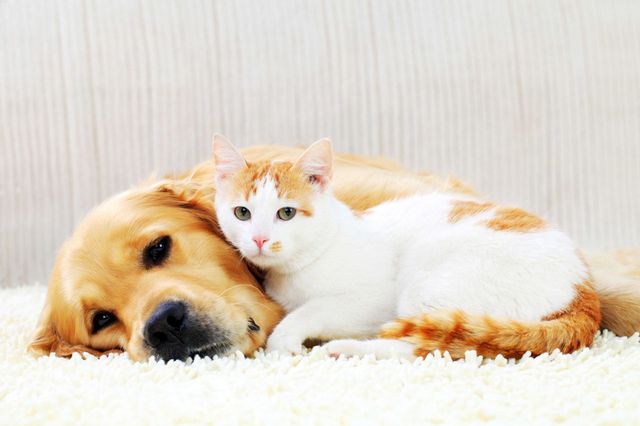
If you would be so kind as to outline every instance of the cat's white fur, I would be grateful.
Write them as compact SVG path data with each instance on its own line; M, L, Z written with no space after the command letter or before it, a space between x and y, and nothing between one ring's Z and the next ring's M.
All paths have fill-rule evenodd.
M413 356L413 346L405 342L382 339L364 341L356 340L375 336L383 324L396 318L445 309L458 309L467 313L527 321L537 321L568 306L576 295L575 285L588 277L588 272L576 252L575 246L565 234L552 227L529 233L497 231L481 224L495 215L494 208L453 223L448 220L454 200L475 200L458 194L434 193L422 194L384 203L358 216L334 197L327 182L331 175L331 149L328 141L320 141L312 146L298 162L299 167L319 175L313 198L313 215L309 217L299 214L289 221L278 220L275 213L282 207L299 207L296 200L280 199L273 179L268 175L263 178L255 194L246 199L229 188L225 176L245 166L242 157L226 140L218 138L213 144L217 160L226 174L218 176L218 191L215 202L219 223L223 232L246 259L267 270L266 292L285 308L288 314L276 328L268 340L267 349L299 354L306 338L333 340L326 345L332 353ZM232 211L237 206L248 207L253 217L248 221L239 221ZM252 239L257 233L269 239L261 255ZM274 253L269 247L276 240L282 249Z

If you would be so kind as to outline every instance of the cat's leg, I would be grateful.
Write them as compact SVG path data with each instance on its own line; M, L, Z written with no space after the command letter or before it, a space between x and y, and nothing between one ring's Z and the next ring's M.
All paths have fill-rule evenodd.
M333 356L343 355L348 357L355 356L364 356L372 353L377 359L398 358L410 360L414 360L416 357L414 353L415 346L411 343L399 340L390 339L355 340L353 339L340 339L331 341L322 346Z
M346 337L357 337L366 338L376 335L381 325L394 316L390 313L384 314L377 303L371 300L339 297L341 298L320 298L311 300L288 314L276 327L268 339L266 350L297 354L303 352L303 342L308 338L330 339Z

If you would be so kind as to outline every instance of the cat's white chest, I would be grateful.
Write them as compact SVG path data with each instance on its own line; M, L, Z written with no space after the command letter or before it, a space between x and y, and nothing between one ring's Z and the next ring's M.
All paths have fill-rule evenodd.
M380 301L371 303L393 306L397 291L395 279L396 274L394 253L386 242L377 238L354 238L350 236L339 240L317 260L302 270L287 274L280 274L274 271L268 273L266 283L266 292L286 309L290 311L315 298L340 298L348 295L369 300L375 297Z
M300 306L319 293L316 280L311 279L306 281L297 274L292 274L282 275L274 273L268 273L265 285L267 294L277 302L288 312Z

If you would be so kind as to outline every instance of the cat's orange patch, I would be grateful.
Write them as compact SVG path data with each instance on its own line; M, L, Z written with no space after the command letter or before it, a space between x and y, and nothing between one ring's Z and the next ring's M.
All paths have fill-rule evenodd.
M450 223L456 223L465 218L479 214L489 210L495 206L491 203L483 203L472 201L455 200L452 204L453 206L449 213L448 219Z
M522 233L536 231L542 229L546 226L546 222L542 219L535 215L519 208L509 207L501 207L497 209L494 217L486 222L485 225L490 228L499 231L524 232Z
M452 176L448 176L444 183L446 192L454 192L471 195L474 195L474 191L469 185L462 181Z
M478 316L468 315L460 311L438 311L409 318L394 321L383 328L379 336L385 338L400 339L413 343L416 347L415 352L416 356L424 356L435 350L448 351L453 358L463 358L467 350L476 350L479 355L493 357L501 354L506 357L520 357L528 350L534 355L550 352L557 348L565 354L591 344L601 319L600 304L592 283L589 279L575 286L576 294L571 304L565 309L534 322L525 322L510 320L503 320L486 316Z
M298 211L306 216L313 216L313 210L311 204L311 198L313 194L313 185L304 174L289 162L277 162L262 161L254 163L250 163L233 176L233 186L235 191L241 194L247 200L250 196L255 194L260 184L268 177L272 179L275 185L279 197L298 201L299 204Z
M568 313L576 311L582 311L588 313L589 316L600 321L600 313L598 307L598 297L593 288L592 281L589 279L580 284L575 286L576 294L571 304L566 308L562 310L543 317L543 320L548 321L557 319L567 315Z
M270 246L270 250L275 253L281 251L282 247L282 243L279 241L274 241Z

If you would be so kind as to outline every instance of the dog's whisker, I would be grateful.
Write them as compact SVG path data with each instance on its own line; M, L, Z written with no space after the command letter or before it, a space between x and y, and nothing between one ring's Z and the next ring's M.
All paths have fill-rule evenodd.
M266 304L260 302L254 301L253 300L252 305L257 305L262 307L268 310L273 313L274 313L277 311ZM231 306L241 306L243 305L239 302L232 302L228 304Z
M260 292L261 291L255 287L257 286L250 284L236 284L226 289L217 296L223 297L221 296L223 296L228 292L235 289L245 287L249 287L256 290L256 291Z

